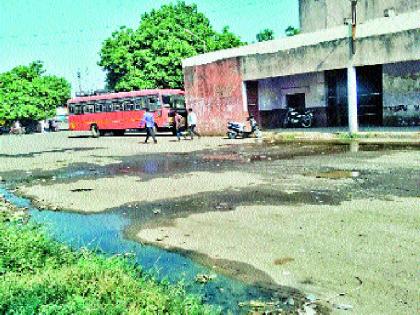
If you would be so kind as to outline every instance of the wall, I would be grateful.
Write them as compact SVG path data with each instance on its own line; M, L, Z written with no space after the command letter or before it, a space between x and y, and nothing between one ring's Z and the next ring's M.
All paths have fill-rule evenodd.
M349 0L300 0L299 3L301 28L302 32L311 32L344 24L344 19L351 19L351 4ZM394 11L397 15L416 10L420 10L420 1L416 0L358 0L357 11L357 15L358 23L363 23L368 20L384 17L384 11L388 9L394 9Z
M259 80L259 107L262 112L263 122L263 127L270 128L275 128L282 127L282 123L285 115L287 106L286 99L287 94L305 93L305 102L306 108L315 110L314 112L316 125L324 125L325 115L326 99L325 92L326 92L324 72L312 73L290 76L279 77Z
M420 61L413 62L390 64L383 65L383 91L384 119L384 125L389 126L405 126L420 125Z
M403 31L396 33L390 33L376 36L358 38L356 42L356 54L352 56L350 49L350 41L347 37L314 45L298 47L273 53L259 54L254 54L242 57L242 72L245 80L257 80L262 78L283 76L288 75L346 68L351 63L355 66L374 65L405 61L420 60L420 28Z
M194 67L188 67L184 68L184 72L186 99L187 107L191 107L196 112L198 120L198 131L203 134L211 135L225 133L228 121L245 121L247 116L247 112L244 108L243 92L242 85L242 77L240 71L240 63L239 58L232 58L205 65L201 65Z
M325 84L324 73L313 73L290 76L280 77L265 79L259 81L259 98L260 110L286 109L286 95L288 94L305 93L306 107L308 108L321 107L326 107L325 92Z

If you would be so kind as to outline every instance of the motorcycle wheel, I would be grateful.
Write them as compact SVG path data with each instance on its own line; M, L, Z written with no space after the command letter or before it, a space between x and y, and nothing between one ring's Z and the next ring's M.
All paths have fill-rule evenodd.
M255 130L254 135L255 133L256 138L262 138L262 132L258 129L259 130Z
M231 132L230 132L227 134L229 139L235 139L236 138L236 134Z
M312 119L309 117L304 117L302 121L302 127L307 128L311 127L312 123Z

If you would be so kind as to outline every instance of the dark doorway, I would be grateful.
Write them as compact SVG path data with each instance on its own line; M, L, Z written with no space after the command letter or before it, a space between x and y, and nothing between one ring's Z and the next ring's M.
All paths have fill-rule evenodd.
M382 69L382 65L376 65L374 66L365 66L356 68L357 78L358 83L357 87L358 99L358 114L359 124L362 126L381 126L383 121L383 95L382 97L383 90Z
M348 126L348 112L347 89L347 74L346 69L341 69L339 70L326 71L325 74L327 85L327 112L328 126L333 127L341 127Z
M247 102L249 115L253 115L258 123L261 127L261 118L259 109L258 94L258 81L247 81L246 84Z
M360 126L381 126L383 119L383 104L382 68L381 64L376 66L368 66L360 67L356 68L357 80L358 108L358 122ZM327 85L328 107L327 111L328 119L328 125L332 127L341 127L348 126L348 112L347 89L347 69L338 70L326 71L325 74Z
M295 94L292 94L286 95L286 103L288 108L292 108L298 111L299 112L304 112L306 107L305 98L305 93L299 93Z

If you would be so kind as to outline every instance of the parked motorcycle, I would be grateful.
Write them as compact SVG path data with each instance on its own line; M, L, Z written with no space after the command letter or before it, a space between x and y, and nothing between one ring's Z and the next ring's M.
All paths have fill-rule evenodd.
M251 127L251 131L246 131L245 128L245 124L237 122L228 122L228 130L227 134L228 138L233 139L237 138L238 137L243 138L247 138L251 136L251 135L255 135L256 138L261 138L262 134L256 121L253 116L251 116L247 119L249 122Z
M313 118L313 112L309 110L307 110L303 113L300 112L293 108L288 108L288 111L285 117L283 126L288 127L302 127L307 128L312 126Z

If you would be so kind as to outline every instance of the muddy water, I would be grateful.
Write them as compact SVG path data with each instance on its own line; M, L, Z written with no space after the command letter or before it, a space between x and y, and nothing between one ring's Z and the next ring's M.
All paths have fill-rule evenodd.
M244 265L239 265L233 262L223 262L223 268L215 261L215 268L205 267L193 261L207 260L192 253L177 253L133 242L135 232L144 227L168 225L174 219L196 213L212 211L233 211L237 206L247 204L294 204L298 203L319 204L337 204L349 198L349 191L352 196L367 194L378 196L382 194L409 195L416 195L415 174L407 174L396 171L391 174L380 174L361 172L357 170L326 169L318 168L302 174L315 179L350 179L352 184L338 192L327 188L309 189L286 193L277 188L266 185L251 189L230 190L220 193L204 193L176 200L137 204L127 204L100 214L81 214L66 212L40 211L32 207L28 200L13 195L4 190L0 192L17 205L29 207L33 222L44 224L54 237L76 248L85 247L101 251L109 255L134 253L138 263L160 279L167 278L174 282L185 280L189 292L201 294L208 303L218 305L225 311L230 310L235 313L245 312L237 303L253 300L276 301L282 307L288 307L282 303L292 294L299 301L301 294L289 288L278 287L268 289L271 283L267 276ZM318 156L344 153L349 150L349 146L271 145L234 145L214 150L207 150L186 154L167 154L127 157L119 157L121 162L105 166L87 163L70 165L55 171L14 172L1 174L11 189L21 183L48 185L57 182L69 182L85 178L111 177L124 175L139 176L144 180L160 177L169 177L196 171L222 172L235 169L252 172L271 172L275 176L284 171L276 161L287 160L299 157ZM195 278L197 274L214 274L217 270L217 277L205 284L196 283ZM365 151L400 150L401 147L360 146L358 150ZM245 281L239 281L222 274L230 274ZM249 285L253 282L261 282L265 286ZM244 274L253 274L252 278L242 278ZM416 147L403 147L404 150L419 149ZM407 177L412 184L407 186Z
M244 145L230 145L217 149L186 153L173 153L132 156L112 156L113 159L121 162L104 166L93 163L75 163L55 170L47 171L43 170L3 172L1 175L3 179L10 186L21 183L32 184L51 184L59 182L66 182L83 179L120 176L118 175L141 176L143 180L159 177L167 177L178 174L199 171L221 172L227 170L241 170L250 163L291 159L302 156L339 153L347 151L347 146L343 145L336 146L324 145L313 146L307 145L267 145L263 144L257 145L248 144ZM89 159L93 161L101 157L91 154Z
M239 305L240 303L255 300L274 302L277 308L288 309L293 308L283 303L291 296L297 300L302 300L302 295L297 291L290 288L269 288L257 285L251 285L216 273L212 270L198 264L181 254L167 251L151 246L144 245L125 239L123 231L130 223L130 219L124 212L116 213L91 214L87 215L67 212L41 211L31 206L30 200L16 196L0 187L0 193L7 200L20 207L28 208L32 222L42 224L54 238L69 245L74 248L87 248L108 255L126 255L133 256L136 262L140 264L142 268L160 280L167 279L173 283L184 282L188 292L202 296L205 302L219 307L224 313L228 311L235 313L246 313L249 309ZM214 277L210 282L203 284L196 281L196 276L202 274Z

